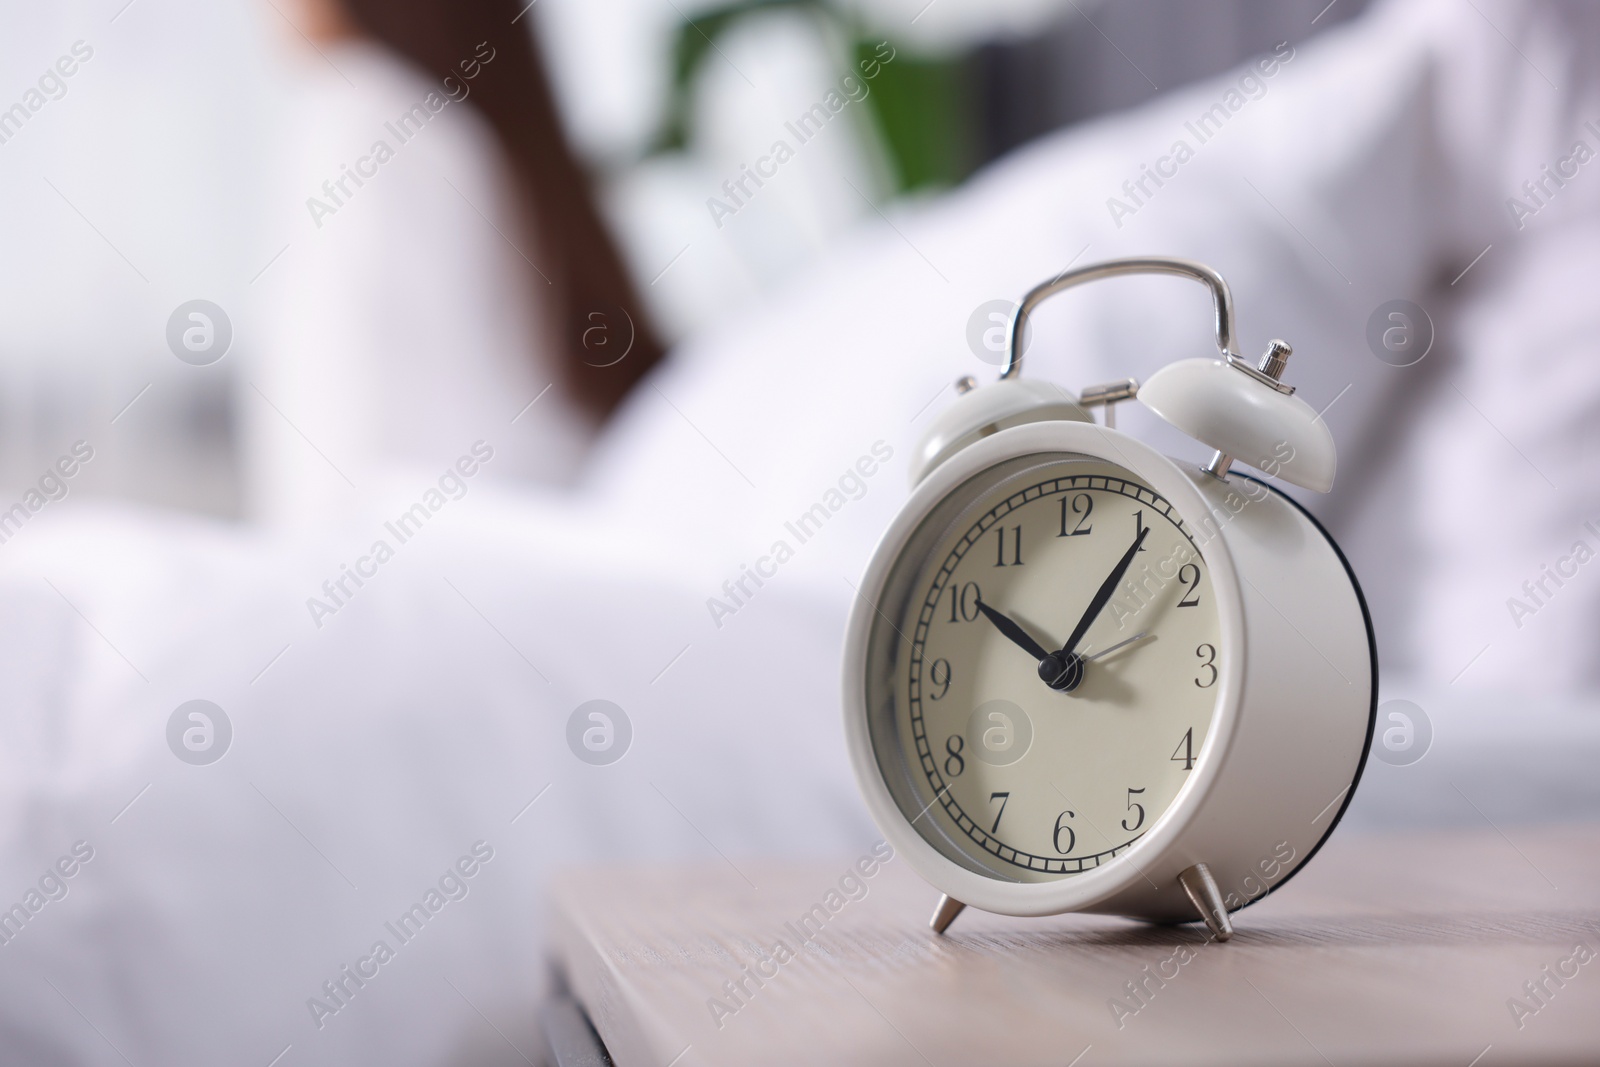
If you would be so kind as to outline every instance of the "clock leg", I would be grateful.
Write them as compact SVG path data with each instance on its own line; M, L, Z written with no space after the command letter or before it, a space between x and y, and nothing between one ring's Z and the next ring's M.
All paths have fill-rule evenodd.
M931 928L938 934L943 935L947 929L955 919L965 908L965 904L947 895L943 895L930 922Z
M1214 939L1219 942L1228 940L1234 935L1227 910L1219 888L1205 863L1199 863L1183 871L1179 876L1180 883L1211 932Z

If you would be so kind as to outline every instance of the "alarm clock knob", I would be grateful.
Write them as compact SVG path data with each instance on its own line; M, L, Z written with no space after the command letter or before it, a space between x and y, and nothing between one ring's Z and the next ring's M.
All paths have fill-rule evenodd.
M1293 350L1287 342L1280 339L1274 339L1269 342L1267 351L1261 359L1258 368L1261 373L1275 381L1279 381Z

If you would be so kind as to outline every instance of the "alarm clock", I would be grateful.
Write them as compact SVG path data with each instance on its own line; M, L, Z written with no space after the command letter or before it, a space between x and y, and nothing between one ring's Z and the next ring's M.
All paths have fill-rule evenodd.
M880 831L914 870L943 894L931 924L941 935L965 906L1022 917L1084 910L1162 922L1204 921L1218 942L1232 936L1230 914L1278 888L1315 854L1340 819L1359 780L1374 730L1377 662L1370 617L1356 576L1328 532L1276 483L1327 492L1337 468L1333 438L1318 413L1281 380L1292 349L1276 340L1258 362L1234 353L1234 309L1228 285L1216 271L1192 260L1146 257L1105 262L1064 273L1026 294L1009 325L1006 365L996 383L957 382L958 397L927 432L912 462L913 491L874 551L849 620L843 666L843 703L853 771ZM1089 281L1145 273L1183 276L1206 285L1214 301L1217 356L1166 364L1141 385L1130 379L1071 392L1052 383L1021 378L1020 340L1030 314L1048 297ZM1134 399L1216 452L1204 466L1172 459L1114 427L1115 404Z

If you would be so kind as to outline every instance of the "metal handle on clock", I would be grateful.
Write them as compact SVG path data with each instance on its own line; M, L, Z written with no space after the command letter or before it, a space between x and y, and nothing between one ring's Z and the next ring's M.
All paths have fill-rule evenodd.
M1217 347L1225 362L1245 362L1233 351L1234 311L1231 293L1226 282L1218 272L1199 262L1174 257L1132 257L1105 261L1063 273L1050 281L1037 286L1026 294L1009 323L1006 346L1007 360L1000 376L1003 381L1020 375L1022 360L1019 344L1029 316L1045 299L1081 284L1118 276L1140 274L1164 274L1191 278L1205 285L1212 294L1215 310L1215 330Z

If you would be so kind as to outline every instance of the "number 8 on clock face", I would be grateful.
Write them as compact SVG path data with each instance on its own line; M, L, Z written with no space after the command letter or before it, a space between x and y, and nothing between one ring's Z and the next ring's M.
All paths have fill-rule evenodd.
M1167 810L1193 768L1211 723L1222 656L1215 602L1201 549L1169 502L1124 468L1083 458L1033 464L975 493L952 523L939 530L895 625L909 640L908 654L886 693L870 695L904 711L893 760L918 771L915 790L927 839L952 860L1018 882L1060 879L1094 868L1129 848ZM1102 604L1094 601L1116 571Z

